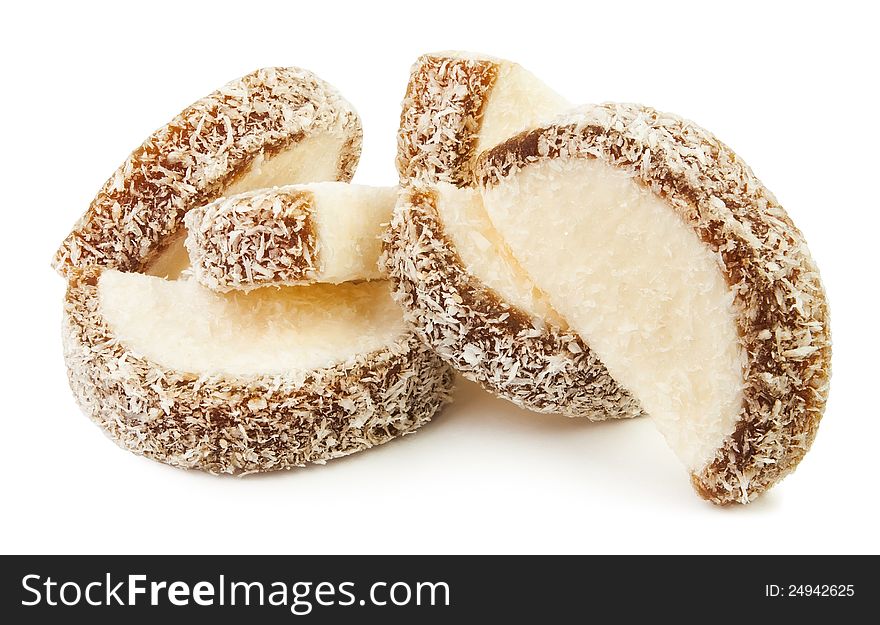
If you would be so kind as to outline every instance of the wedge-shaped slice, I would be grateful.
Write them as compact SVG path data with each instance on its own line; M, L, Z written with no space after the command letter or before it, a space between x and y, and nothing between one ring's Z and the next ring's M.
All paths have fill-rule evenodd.
M71 386L82 409L124 448L178 467L197 468L216 473L244 473L288 468L347 455L411 432L432 418L450 398L453 373L407 329L384 281L282 288L224 295L211 292L191 280L169 281L149 275L94 269L72 273L65 305L64 352Z
M553 412L596 419L636 416L641 411L637 403L616 383L576 333L561 329L562 323L537 291L521 279L485 217L478 192L442 183L433 189L415 188L402 191L386 245L386 265L397 284L394 294L418 334L446 361L465 376L518 405L542 412ZM485 287L489 279L494 288Z
M810 446L826 403L830 364L830 342L827 305L819 275L802 236L775 198L729 148L692 122L636 105L611 104L587 107L558 122L522 134L482 155L477 171L489 217L518 260L555 307L589 343L611 372L638 398L690 472L694 486L703 497L717 503L748 502L793 470Z
M153 273L174 274L185 261L180 234L183 215L190 209L226 195L269 186L301 182L350 179L360 155L362 132L359 118L349 103L331 86L307 70L296 68L265 68L242 77L188 107L135 150L105 184L58 251L54 263L59 272L66 276L70 270L95 265L127 271L144 271L157 264Z
M397 192L395 188L371 187L334 182L326 182L304 185L292 185L249 192L221 199L190 211L185 218L187 230L186 246L196 281L215 291L249 290L263 286L300 285L318 282L333 283L381 278L377 261L381 252L381 238L394 206Z
M480 150L568 107L565 101L520 66L507 61L460 53L423 55L414 66L404 102L399 138L398 167L402 184L412 187L402 192L386 240L383 264L395 283L395 297L421 336L449 363L467 377L502 397L531 410L600 419L637 416L642 410L636 401L615 382L581 339L569 330L510 254L485 214L478 194L465 189L472 186L472 167Z

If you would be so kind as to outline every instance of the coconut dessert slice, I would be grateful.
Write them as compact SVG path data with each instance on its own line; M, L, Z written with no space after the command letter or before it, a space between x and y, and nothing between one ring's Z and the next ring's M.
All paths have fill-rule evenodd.
M326 182L303 185L291 185L249 192L223 198L188 212L185 218L187 233L186 244L195 280L214 291L247 290L269 285L302 285L316 282L333 283L381 278L378 265L382 235L391 215L397 192L395 188L372 187L336 182Z
M441 183L432 188L411 188L402 190L387 236L383 263L395 282L394 296L417 333L444 360L465 376L492 392L524 408L598 420L637 416L642 412L638 403L611 378L602 364L576 333L564 328L564 322L547 303L542 294L525 281L488 222L477 191Z
M360 155L362 134L360 121L353 108L334 88L310 72L297 68L264 68L233 81L187 108L138 147L109 179L56 253L54 265L65 276L72 270L94 265L128 271L151 271L163 275L177 273L186 262L181 235L182 217L188 210L220 197L254 189L292 183L331 180L350 180Z
M166 280L149 275L95 269L71 273L64 311L64 355L72 388L82 410L124 448L177 467L202 469L214 473L244 473L282 469L344 456L414 431L433 417L450 398L453 376L450 370L408 330L385 281L255 290L250 293L216 294L190 280Z
M637 416L641 406L612 377L576 333L572 333L515 260L485 214L479 194L472 190L472 167L480 150L512 135L516 131L567 108L569 104L519 65L506 61L461 53L447 53L422 56L413 68L401 117L397 162L402 185L408 185L401 193L386 239L382 263L395 285L394 296L419 334L444 359L464 375L495 394L527 409L595 419Z
M549 120L571 107L570 103L518 64L488 56L456 51L422 55L413 66L403 103L398 136L397 165L402 185L416 180L427 183L446 182L459 186L470 186L472 182L472 169L478 153L509 138L518 132Z
M636 105L610 104L587 107L550 125L525 132L482 155L476 170L490 219L524 269L559 312L586 339L614 376L635 394L690 473L699 495L716 503L749 502L794 469L812 443L827 400L831 353L827 304L819 275L802 235L782 207L740 158L706 130L678 117Z

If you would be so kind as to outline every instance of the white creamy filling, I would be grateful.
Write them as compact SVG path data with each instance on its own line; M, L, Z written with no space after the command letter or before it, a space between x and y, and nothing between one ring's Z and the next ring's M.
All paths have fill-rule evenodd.
M175 280L181 278L182 273L191 267L190 260L185 245L186 232L184 231L175 236L165 249L156 256L144 270L144 274Z
M437 207L444 234L453 245L465 269L504 300L534 317L537 323L545 320L560 323L558 316L520 267L491 223L483 207L482 199L478 191L473 189L460 189L446 183L439 183L436 188L438 195Z
M337 180L338 172L338 159L344 143L341 133L322 132L303 139L269 159L263 159L262 154L256 157L246 172L224 191L224 197L252 190L305 182ZM145 269L145 274L172 279L178 279L183 271L191 266L184 244L185 235L177 238L153 259Z
M257 189L298 183L336 180L338 175L339 158L345 139L339 134L324 132L307 137L268 159L258 156L243 175L225 190L224 195L228 196Z
M264 288L249 292L215 293L190 280L167 280L147 275L109 270L101 275L98 286L99 311L117 338L130 351L169 369L196 374L259 375L290 375L333 365L387 346L405 334L406 330L401 311L392 300L387 282L381 281L300 287Z
M596 159L552 160L526 167L501 183L484 191L484 203L494 225L520 263L556 309L589 343L613 376L639 399L675 452L689 469L697 472L713 459L716 450L733 431L743 402L743 358L736 329L733 296L721 272L717 258L668 204L620 171Z
M381 278L378 262L382 246L381 239L385 226L389 222L397 195L396 187L373 187L335 182L324 182L301 186L314 194L313 218L317 229L318 253L321 268L320 279L325 282L337 283L352 280L369 280Z

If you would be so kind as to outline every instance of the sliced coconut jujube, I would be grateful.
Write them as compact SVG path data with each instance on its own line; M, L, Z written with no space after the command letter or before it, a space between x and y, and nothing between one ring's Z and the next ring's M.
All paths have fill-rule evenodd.
M613 379L580 337L569 329L520 267L487 219L479 194L473 190L473 166L479 151L569 107L568 103L520 66L506 61L460 53L445 53L421 56L413 68L402 110L397 162L402 188L386 240L382 263L395 283L394 296L419 334L444 359L469 379L524 408L600 420L641 414L640 405Z
M416 180L428 183L446 182L463 187L473 185L472 168L479 153L505 140L520 131L550 119L571 106L567 101L518 64L505 60L463 52L441 52L421 56L413 65L402 108L398 138L397 167L402 183Z
M360 154L362 133L360 121L352 106L331 86L307 70L296 68L265 68L246 75L193 104L148 138L110 177L58 251L53 264L63 276L75 269L96 265L127 271L150 271L164 275L175 273L186 260L180 231L185 212L220 197L268 186L327 180L350 180Z
M635 105L610 104L586 107L552 124L523 133L482 155L476 171L489 217L521 265L554 306L589 343L612 373L638 398L689 471L698 494L716 503L748 502L793 470L811 445L826 402L830 367L830 341L827 304L819 275L802 235L776 200L738 156L708 132L678 117Z
M151 276L96 268L72 273L65 304L64 351L71 386L82 409L122 447L172 465L221 473L243 473L288 468L347 455L411 432L432 418L450 398L453 373L408 330L385 281L257 290L250 293L216 294L189 280L168 280Z
M184 217L187 230L186 245L195 279L205 286L215 291L248 290L269 285L299 285L317 282L332 283L380 278L378 260L381 250L381 237L390 218L397 192L395 188L371 187L334 182L324 182L259 190L222 198L204 206L193 209Z

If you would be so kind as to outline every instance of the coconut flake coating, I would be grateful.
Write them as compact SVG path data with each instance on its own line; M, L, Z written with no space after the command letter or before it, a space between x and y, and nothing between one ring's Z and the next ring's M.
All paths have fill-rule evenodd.
M381 262L393 280L392 294L419 336L466 378L521 407L541 412L586 417L593 420L639 416L640 405L610 377L602 364L577 335L545 323L502 300L465 269L454 248L443 234L436 206L436 192L427 188L415 188L402 191L385 242L385 250Z
M446 182L459 186L472 185L472 167L477 155L476 151L484 108L498 74L498 63L489 59L467 58L430 54L421 56L413 66L403 102L398 135L397 164L401 185L417 180L428 183Z
M241 474L290 468L348 455L414 431L433 417L450 399L454 374L412 334L404 334L397 341L373 353L357 355L335 366L305 372L299 381L289 376L203 376L167 369L125 349L100 315L97 283L100 270L95 268L71 274L64 308L63 343L70 385L82 410L125 449L180 468L195 468L218 474Z
M310 191L289 187L255 191L219 199L207 205L190 210L184 218L187 230L186 246L195 278L199 283L215 291L248 290L268 285L288 285L301 284L315 279L320 268L316 228L312 214L314 196Z
M356 111L333 87L309 71L297 68L264 68L247 75L192 104L138 147L109 179L56 253L53 265L64 276L74 269L95 265L127 271L142 271L177 233L187 210L218 198L255 164L264 162L306 140L321 135L333 136L341 146L337 158L337 180L350 180L361 151L362 129Z
M749 502L793 470L811 445L826 404L830 372L831 343L827 302L820 278L802 235L774 197L734 152L705 130L681 118L638 105L606 104L586 107L551 125L525 132L481 155L475 171L483 188L502 183L520 169L549 159L596 158L622 170L664 199L718 257L718 265L734 295L737 329L746 357L743 370L744 402L734 431L720 444L713 461L690 477L699 495L715 503Z

